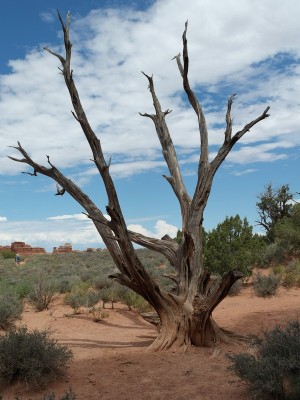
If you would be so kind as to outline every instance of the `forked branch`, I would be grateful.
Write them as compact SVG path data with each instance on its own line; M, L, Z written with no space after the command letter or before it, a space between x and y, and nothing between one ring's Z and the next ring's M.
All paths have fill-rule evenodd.
M153 120L160 143L162 148L162 152L170 173L170 177L165 177L170 184L179 202L184 220L185 218L190 201L190 199L184 184L179 165L175 148L164 117L171 112L170 110L162 111L160 103L155 92L153 78L144 73L149 83L149 88L152 98L155 111L155 114L139 114L143 116L149 117Z
M252 127L261 121L269 117L271 115L267 112L271 109L269 106L265 109L261 115L244 126L240 131L236 132L232 138L232 127L231 108L233 101L235 95L232 95L228 102L228 106L227 110L226 119L227 126L225 132L225 136L223 144L219 150L218 154L216 156L211 162L211 171L213 176L217 170L226 157L229 153L233 146L243 137L245 133L249 132Z

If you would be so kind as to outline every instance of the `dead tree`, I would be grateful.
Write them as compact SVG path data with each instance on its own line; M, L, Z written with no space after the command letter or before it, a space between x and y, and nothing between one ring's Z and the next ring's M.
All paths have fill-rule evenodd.
M103 213L81 189L59 171L51 162L48 155L48 166L36 164L20 143L14 147L21 154L22 158L8 157L15 161L27 164L33 168L33 175L42 174L52 178L64 192L69 193L83 208L96 227L112 257L119 271L110 277L133 290L147 300L155 310L160 321L160 331L149 349L155 351L187 347L191 344L198 346L207 346L231 339L230 333L219 327L212 318L212 312L227 295L234 282L243 276L239 271L232 271L224 275L218 287L214 286L209 272L203 268L202 233L203 213L209 197L214 176L220 166L236 142L255 125L269 116L269 107L259 116L233 135L231 112L234 95L229 98L227 107L224 140L215 158L209 162L208 135L205 117L199 101L190 86L188 77L189 61L187 42L187 22L183 35L183 64L180 55L175 56L183 82L183 86L190 104L194 110L197 118L200 137L200 154L198 168L198 177L194 193L191 197L188 193L182 177L174 145L172 141L166 121L166 117L171 110L163 111L155 92L153 77L144 74L148 81L155 112L151 114L140 114L153 120L161 146L163 155L169 171L169 176L163 176L171 186L180 206L182 218L182 239L180 244L167 240L158 240L128 230L122 212L115 186L110 173L110 163L105 160L100 141L90 125L81 103L73 77L71 66L71 44L69 36L70 20L67 16L66 24L58 14L64 36L65 56L57 54L45 47L46 51L57 57L61 64L61 70L74 108L73 115L80 125L92 151L93 161L101 176L106 190L108 204L106 208L110 221L105 217ZM176 273L170 277L176 286L176 290L168 291L164 290L151 278L142 264L132 243L138 244L162 254L169 260Z

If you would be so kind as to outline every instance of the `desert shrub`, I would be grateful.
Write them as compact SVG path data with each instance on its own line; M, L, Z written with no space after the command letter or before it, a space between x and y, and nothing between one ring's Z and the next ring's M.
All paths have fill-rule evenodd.
M64 294L71 291L72 285L72 284L69 280L65 279L62 279L57 282L57 289L58 293L63 294Z
M232 361L230 369L244 381L249 384L254 398L259 399L263 398L281 400L298 400L300 396L300 325L299 321L291 321L284 330L279 327L265 333L263 339L255 338L253 345L257 347L257 352L256 356L251 355L244 353L226 356Z
M22 299L28 297L32 290L32 286L29 282L23 281L19 282L17 282L14 286L14 292Z
M47 309L53 300L56 292L57 292L56 286L56 282L52 278L46 277L42 274L40 274L37 280L32 284L32 288L27 298L31 304L33 304L37 311L41 311Z
M94 306L94 305L98 303L101 297L99 291L94 291L96 290L89 289L86 293L84 297L84 304L82 304L86 307L90 307L89 308Z
M260 266L261 267L268 267L270 264L275 263L280 263L284 260L285 250L281 245L276 243L272 243L266 247L261 255Z
M103 310L103 307L101 306L96 307L94 306L89 308L89 312L92 316L93 321L96 322L102 321L104 318L108 318L109 315L107 311Z
M84 271L80 274L80 278L82 282L86 282L91 283L93 280L93 272L91 271Z
M300 263L298 260L292 259L286 266L282 265L274 265L272 269L273 273L281 278L281 282L284 287L288 289L294 287L300 287Z
M106 303L111 302L111 306L112 310L114 307L114 303L119 300L118 294L118 290L113 286L110 287L101 289L100 291L99 289L99 296L103 303L103 308L105 308Z
M300 274L297 273L293 271L287 271L282 280L282 284L285 288L289 289L293 287L299 287L300 285Z
M106 289L104 288L109 288L114 285L113 284L112 280L105 278L100 277L96 276L98 277L94 277L92 283L93 287L97 290Z
M121 287L118 291L118 297L121 302L128 306L129 311L130 310L134 307L137 308L139 305L140 307L142 297L130 289L129 289L125 287Z
M0 253L4 259L14 259L16 255L14 252L7 250L3 250L5 251L1 251Z
M0 337L0 379L9 384L16 380L22 380L27 386L40 387L45 387L50 381L59 377L72 359L72 352L65 346L61 345L55 340L50 338L50 331L41 331L35 330L29 333L26 327L22 327L9 332L4 336Z
M66 295L65 300L65 304L69 305L69 306L73 309L74 313L79 313L79 309L83 306L84 299L83 301L83 295L77 292L72 292L72 291Z
M65 303L72 307L75 313L78 313L80 307L91 307L95 305L100 299L100 295L97 291L89 289L89 284L81 282L73 287L69 293L65 297Z
M272 267L272 271L274 275L277 275L281 277L285 274L286 270L285 266L281 264L277 264Z
M12 325L21 316L23 309L23 305L22 301L16 294L12 293L4 293L0 295L0 329L6 329Z
M256 274L254 278L253 283L253 288L256 295L262 297L269 297L275 295L277 291L280 284L280 277L276 276L272 274L267 276L264 276L260 274Z
M152 312L153 310L152 306L141 296L138 296L135 301L135 305L134 306L137 311L141 314L142 313Z

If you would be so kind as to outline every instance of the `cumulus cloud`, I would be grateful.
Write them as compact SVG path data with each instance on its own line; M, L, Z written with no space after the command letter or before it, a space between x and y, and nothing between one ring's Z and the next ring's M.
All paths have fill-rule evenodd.
M161 239L163 236L168 235L172 238L176 237L178 229L179 228L175 226L167 223L166 221L162 220L158 220L155 224L153 230L146 229L146 228L139 224L132 224L128 225L128 229L132 230L132 231L140 233L144 235L156 238Z
M55 221L71 219L75 220L79 220L79 221L83 220L87 220L89 218L86 215L82 214L73 214L69 215L62 215L58 216L48 217L47 220L57 220Z
M234 105L235 125L237 129L258 116L267 104L271 106L272 117L253 129L241 142L249 147L237 156L232 156L230 161L235 164L245 154L244 163L249 163L254 160L246 155L255 152L257 161L268 162L286 157L285 148L300 145L298 131L300 116L298 103L300 46L297 34L300 4L292 0L241 1L225 0L221 4L205 0L192 0L185 3L183 13L181 0L155 1L145 12L128 9L93 10L85 17L73 18L71 27L73 46L73 63L74 75L90 122L101 139L107 159L111 156L117 162L111 169L120 179L143 170L143 166L149 170L157 169L162 164L159 143L155 135L152 121L141 117L138 112L152 112L152 102L147 87L147 82L140 72L153 73L157 92L163 107L173 109L173 113L168 117L171 133L180 153L191 154L200 146L195 117L180 94L182 84L175 62L170 59L181 50L181 37L184 21L189 18L190 80L198 92L207 115L211 145L219 145L223 139L223 123L227 98L234 90L239 94ZM24 167L6 160L7 147L19 140L37 162L45 162L45 154L50 154L52 162L60 168L71 168L77 165L89 165L90 152L79 127L70 112L70 103L61 75L57 72L58 60L42 50L38 45L23 59L10 61L11 73L0 77L0 111L1 115L0 142L0 170L2 174L14 174L20 172ZM277 144L276 157L272 151L256 144L263 140ZM47 10L41 16L44 21L52 22L53 14ZM52 50L62 52L62 43L49 45Z
M7 218L3 216L0 216L0 222L4 222L7 221Z

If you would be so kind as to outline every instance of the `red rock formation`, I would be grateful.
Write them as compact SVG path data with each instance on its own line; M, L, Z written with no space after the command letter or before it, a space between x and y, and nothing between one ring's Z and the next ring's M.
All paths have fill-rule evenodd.
M63 245L58 247L54 247L53 249L53 253L69 253L73 252L72 245L71 243L66 243Z
M33 247L29 245L28 245L24 242L13 242L10 247L10 249L11 251L19 254L22 256L28 256L34 254L42 254L46 253L45 249L41 247Z
M11 246L0 246L0 252L7 251L11 251Z

